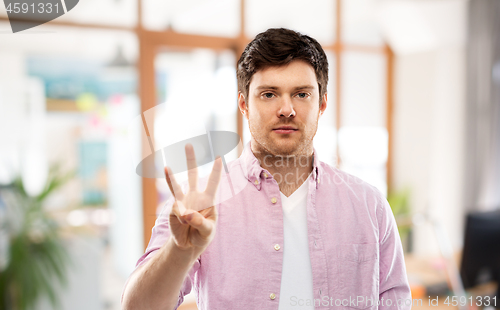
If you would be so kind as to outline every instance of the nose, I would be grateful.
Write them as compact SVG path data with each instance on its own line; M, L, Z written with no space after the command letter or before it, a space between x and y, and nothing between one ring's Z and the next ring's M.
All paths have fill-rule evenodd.
M280 103L280 107L278 110L278 115L277 115L279 118L284 117L288 117L286 118L293 117L297 114L296 113L294 109L290 98L284 97L282 101Z

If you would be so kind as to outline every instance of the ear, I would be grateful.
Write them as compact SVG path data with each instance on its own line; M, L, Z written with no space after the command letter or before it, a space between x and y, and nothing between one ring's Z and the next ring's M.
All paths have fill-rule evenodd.
M321 102L319 109L320 117L323 114L327 106L327 93L325 93Z
M247 121L249 117L248 114L248 105L246 100L244 96L240 91L238 94L238 107L240 111L247 119Z

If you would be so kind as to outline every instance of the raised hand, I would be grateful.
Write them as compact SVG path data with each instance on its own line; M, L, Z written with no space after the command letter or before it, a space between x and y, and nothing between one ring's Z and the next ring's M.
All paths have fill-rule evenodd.
M169 223L171 234L176 246L180 249L185 250L192 250L197 255L201 254L210 243L214 237L217 218L218 215L215 206L215 195L220 182L222 166L221 158L217 158L214 163L212 171L209 177L205 191L198 191L198 171L193 146L188 143L185 148L187 161L188 173L188 181L189 187L188 191L185 195L176 181L170 168L165 168L166 179L169 187L175 199L169 218Z

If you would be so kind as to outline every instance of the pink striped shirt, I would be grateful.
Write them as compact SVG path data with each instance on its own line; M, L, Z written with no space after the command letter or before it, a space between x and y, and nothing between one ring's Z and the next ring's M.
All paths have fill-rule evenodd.
M411 309L411 297L405 267L402 247L394 217L384 196L374 187L355 177L319 161L317 153L314 149L313 172L308 180L307 213L307 226L313 283L314 300L308 300L294 295L287 303L290 309L300 309L300 305L313 303L316 309ZM184 295L194 290L199 309L278 309L279 302L284 245L283 213L278 184L261 165L252 152L248 142L240 158L228 164L229 177L223 172L216 205L219 213L216 234L213 241L193 265L180 290L177 307L182 303ZM156 221L148 247L137 263L136 268L150 259L167 240L170 234L167 218L174 200L170 199ZM200 188L206 183L206 178L200 181Z

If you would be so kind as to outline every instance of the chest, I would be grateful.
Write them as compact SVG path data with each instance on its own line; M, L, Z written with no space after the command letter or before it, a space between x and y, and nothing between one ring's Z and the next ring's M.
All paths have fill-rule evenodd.
M241 192L217 206L219 215L215 238L204 254L205 258L225 266L234 265L235 269L246 267L257 268L270 257L279 257L283 251L276 250L277 244L281 249L284 242L284 224L286 220L291 218L296 223L303 223L307 228L307 238L310 246L316 246L321 243L321 251L332 258L338 256L336 249L343 244L350 244L373 243L378 241L378 229L375 208L370 202L358 197L353 197L333 187L317 187L313 180L307 180L304 185L307 190L303 198L304 206L292 206L288 203L284 203L278 184L267 181L259 189L250 183Z

